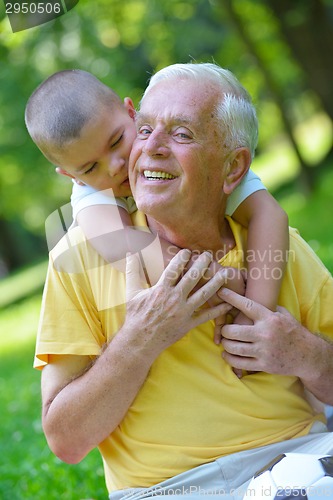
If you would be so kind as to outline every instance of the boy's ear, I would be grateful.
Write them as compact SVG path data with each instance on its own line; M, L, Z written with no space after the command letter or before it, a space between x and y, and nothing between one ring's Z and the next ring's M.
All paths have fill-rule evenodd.
M225 194L230 195L240 182L249 169L251 162L251 154L248 148L242 147L234 150L229 157L229 164L227 168L227 174L223 184L223 190Z
M56 167L55 170L57 174L62 175L68 177L69 177L75 181L78 185L84 186L85 184L85 183L81 181L71 174L69 173L65 170L60 167Z
M130 117L134 120L136 112L135 109L132 99L131 99L128 97L127 96L124 100L124 105Z
M60 167L56 167L55 170L57 174L69 177L73 179L75 179L75 177L73 175L69 173L65 170Z

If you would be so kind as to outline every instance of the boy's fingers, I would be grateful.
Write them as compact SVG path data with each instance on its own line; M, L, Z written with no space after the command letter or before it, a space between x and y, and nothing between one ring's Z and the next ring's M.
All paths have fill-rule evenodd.
M182 279L180 284L185 295L189 295L200 281L204 275L208 267L212 260L212 255L208 252L202 252L195 260ZM206 282L199 290L208 290ZM214 277L207 283L213 284ZM212 295L210 294L204 302Z
M195 316L192 328L193 328L209 320L213 320L218 317L224 315L228 313L230 309L230 305L224 302L225 303L219 304L219 305L212 308L208 308L200 309L195 313L194 314Z
M133 299L142 289L142 282L140 274L141 266L139 258L137 254L127 254L126 259L126 300L127 302Z
M247 298L236 293L229 289L223 288L219 290L218 295L225 301L233 306L240 311L246 316L253 321L258 320L264 319L268 313L272 312L265 307Z
M225 279L223 273L216 273L214 277L191 295L188 300L188 303L193 305L196 309L200 307L206 303L216 292L222 285ZM189 281L184 289L187 295L189 294L195 285L198 278L194 277L192 282L192 286L189 285L190 281ZM230 306L228 303L229 308L230 310ZM186 274L185 278L188 276ZM219 301L223 303L225 302Z
M243 374L243 370L241 369L236 368L232 368L234 373L235 373L235 374L239 379L242 378Z
M221 330L224 325L226 324L227 314L222 314L215 319L214 330L214 343L218 345L221 343L222 339L222 334Z
M157 284L165 284L170 286L174 286L178 282L180 277L187 265L190 259L191 255L191 251L187 249L182 249L174 256L162 274Z
M217 345L221 344L222 336L221 329L224 325L226 321L226 314L221 315L215 319L214 332L214 343Z

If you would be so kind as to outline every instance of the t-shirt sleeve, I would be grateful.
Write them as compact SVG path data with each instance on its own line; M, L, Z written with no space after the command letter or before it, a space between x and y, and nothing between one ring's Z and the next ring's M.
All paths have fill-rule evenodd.
M332 276L327 275L327 277L321 287L316 294L315 299L308 312L307 317L307 322L309 330L318 334L333 344L333 320L332 315L333 293L333 281Z
M261 190L265 190L266 188L259 177L250 169L244 177L241 182L228 198L227 203L226 211L226 215L232 216L240 204L249 196L255 192Z
M90 206L99 205L115 205L121 207L127 211L127 212L132 213L129 209L127 201L127 198L122 198L114 197L112 188L101 191L96 190L91 187L86 185L82 186L77 184L74 181L71 198L71 202L73 213L73 218L76 222L77 215L81 210Z
M312 249L299 234L297 230L290 228L290 246L287 266L284 279L282 283L282 296L284 299L283 303L278 303L287 308L300 323L313 333L318 334L330 341L333 342L333 317L332 313L333 295L333 279L331 274L326 268Z
M64 355L82 355L96 357L106 340L100 321L100 314L95 302L95 298L90 286L86 272L83 272L84 264L78 260L80 249L80 244L73 246L73 259L77 260L77 269L71 268L69 272L61 271L56 263L54 251L50 255L49 266L43 294L42 304L37 336L34 364L35 368L40 369L48 363L49 355L55 354ZM66 257L64 245L67 239L63 238L55 250L60 247Z

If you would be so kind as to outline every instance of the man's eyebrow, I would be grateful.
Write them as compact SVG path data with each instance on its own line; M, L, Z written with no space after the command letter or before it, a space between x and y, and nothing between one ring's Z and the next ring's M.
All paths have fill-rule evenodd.
M162 121L170 121L173 124L193 124L193 119L184 114L185 115L179 115L171 116L169 120L168 118L165 120L163 117ZM149 123L153 121L158 120L158 115L156 116L149 114L149 115L144 113L138 112L136 115L136 123Z

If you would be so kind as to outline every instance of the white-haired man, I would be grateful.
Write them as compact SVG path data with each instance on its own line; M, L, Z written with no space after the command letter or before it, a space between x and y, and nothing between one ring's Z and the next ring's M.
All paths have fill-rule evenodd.
M289 451L333 453L333 437L326 429L323 415L315 412L304 396L304 387L324 403L333 404L333 364L332 277L294 230L290 237L291 254L281 289L279 305L288 308L291 314L281 307L275 312L227 290L220 292L224 300L243 312L253 321L253 325L224 325L222 345L214 345L212 319L227 310L228 305L222 304L211 309L201 307L223 282L219 275L194 293L193 289L213 256L223 265L243 268L247 234L246 229L225 216L226 198L237 186L248 169L251 158L247 138L253 132L246 125L238 132L243 111L242 88L233 77L215 65L173 65L154 76L143 98L137 118L138 136L133 146L130 164L130 182L140 213L135 214L134 224L148 224L151 230L182 249L171 262L156 285L149 289L142 285L138 260L133 256L128 258L127 293L125 298L125 277L119 272L106 264L86 242L79 227L69 233L75 259L83 271L69 274L53 268L52 262L68 243L61 242L52 254L36 353L39 365L46 364L42 371L43 427L51 449L64 460L75 464L97 445L103 457L110 499L137 499L170 494L177 498L200 498L206 494L216 494L228 500L241 498L252 475L279 453ZM181 276L192 252L201 253L190 271ZM239 380L231 366L250 372ZM221 105L226 99L233 105L226 111Z

